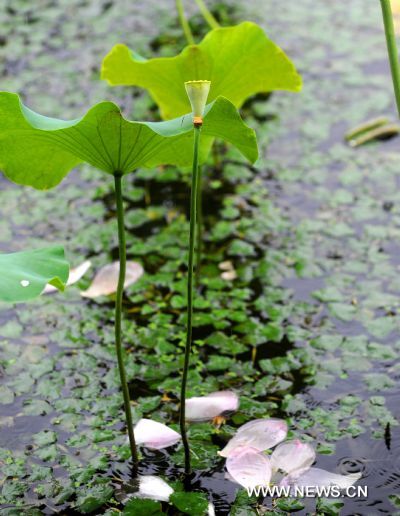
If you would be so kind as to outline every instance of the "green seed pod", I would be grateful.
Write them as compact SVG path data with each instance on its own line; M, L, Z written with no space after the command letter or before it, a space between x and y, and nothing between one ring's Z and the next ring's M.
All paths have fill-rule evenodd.
M185 88L191 104L194 121L197 121L194 119L200 119L199 122L201 122L204 112L207 101L208 96L210 89L211 82L207 80L199 80L197 81L191 81L185 82Z

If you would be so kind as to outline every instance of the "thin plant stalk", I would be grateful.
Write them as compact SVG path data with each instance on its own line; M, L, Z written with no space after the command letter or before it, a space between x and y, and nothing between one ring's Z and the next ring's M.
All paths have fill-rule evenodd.
M126 248L124 218L124 211L122 193L122 174L114 173L115 187L115 193L117 213L118 227L119 259L119 274L115 305L115 341L119 373L123 396L126 421L134 472L136 475L138 468L138 457L136 444L134 434L129 391L123 358L122 339L122 330L121 326L122 318L122 304L124 287L126 272Z
M187 329L183 372L181 385L180 404L180 428L184 450L185 460L185 473L188 475L191 471L190 448L186 430L185 417L186 389L191 350L192 338L193 298L193 278L195 238L196 228L196 212L199 172L198 158L201 126L194 124L194 148L193 157L192 180L191 192L190 215L189 249L188 264L187 301Z
M188 44L191 45L195 44L195 43L191 29L187 19L184 12L183 4L182 0L176 0L176 7L179 19L181 25L186 38Z
M391 72L393 83L398 113L400 117L400 69L394 24L390 0L381 0L381 5L384 25Z
M196 208L197 214L196 222L197 227L196 244L196 277L195 281L196 287L199 287L201 274L202 251L203 247L203 217L202 194L202 171L199 165L198 175L197 194L197 204Z
M195 0L200 11L203 17L211 29L219 28L220 26L216 19L215 18L209 10L203 0Z

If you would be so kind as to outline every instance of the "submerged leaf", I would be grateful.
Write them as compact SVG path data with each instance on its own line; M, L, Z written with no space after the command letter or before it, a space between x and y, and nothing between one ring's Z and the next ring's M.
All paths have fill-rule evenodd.
M88 298L95 298L112 294L116 292L118 283L119 267L119 262L114 262L101 268L96 274L91 284L87 290L81 292L81 296ZM132 261L126 262L126 273L124 289L138 281L144 272L143 267L139 263Z
M234 449L236 450L227 458L226 465L227 470L231 479L246 488L249 488L268 485L271 479L272 471L269 459L264 454L253 448L245 446Z
M350 474L345 476L333 473L317 468L305 468L301 470L298 470L283 478L280 485L284 486L299 487L323 487L336 486L341 489L345 489L353 484L361 478L362 474L358 473Z
M283 442L274 450L270 458L272 468L277 471L280 470L286 473L290 473L296 470L310 467L313 463L315 461L316 455L315 451L311 445L302 442L298 440Z
M256 24L247 21L235 26L211 30L199 44L187 46L178 56L170 58L158 58L147 60L130 50L126 45L117 44L103 60L101 77L113 85L132 85L146 88L160 108L162 117L168 119L190 112L190 105L184 89L184 82L195 80L207 80L212 82L208 100L213 100L220 95L227 97L236 107L240 107L247 98L256 93L277 90L299 91L301 87L301 79L292 63L281 49L267 37L262 29Z
M287 425L283 420L275 419L259 419L247 423L238 429L235 435L218 454L224 457L228 457L239 447L250 447L258 451L263 451L273 447L274 446L284 440L287 434Z
M71 269L70 268L68 280L65 286L69 286L74 284L80 280L88 270L91 266L91 261L87 260L75 268ZM46 294L54 292L58 289L48 283L42 293L42 294Z
M141 444L146 447L152 449L163 449L176 444L181 438L180 434L163 424L149 419L144 418L139 420L134 429L134 434L137 444Z
M0 300L13 303L27 301L39 296L48 283L60 290L64 290L68 278L69 270L69 265L65 258L63 248L58 246L36 250L0 255Z
M203 421L210 420L226 412L231 412L236 411L239 405L239 401L238 397L234 392L228 391L219 391L203 397L194 397L186 400L186 419L189 421Z
M0 168L8 178L16 183L32 186L38 189L46 189L56 186L72 168L81 163L86 162L98 169L114 175L116 171L126 174L140 167L152 167L164 164L188 166L192 163L193 141L193 129L192 116L188 115L165 122L138 122L126 120L117 106L110 102L102 102L91 108L84 117L71 121L65 121L41 116L24 106L15 93L0 92ZM214 137L220 138L234 145L247 159L253 162L258 158L257 144L254 131L245 125L233 104L224 97L220 97L206 107L202 129L203 136L200 152L200 161L205 161Z

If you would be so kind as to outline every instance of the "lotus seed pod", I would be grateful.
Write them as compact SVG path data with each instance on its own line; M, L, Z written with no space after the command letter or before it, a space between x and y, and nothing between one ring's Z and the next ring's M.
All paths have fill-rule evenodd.
M199 80L197 81L191 81L185 82L185 88L191 104L193 116L194 123L201 123L207 101L208 96L210 89L211 82L206 80Z

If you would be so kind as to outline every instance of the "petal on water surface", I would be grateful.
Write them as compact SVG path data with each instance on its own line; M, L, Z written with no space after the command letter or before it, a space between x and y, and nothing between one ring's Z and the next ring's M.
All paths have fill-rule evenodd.
M139 476L139 491L134 495L137 497L151 499L159 501L168 501L170 496L174 491L164 480L156 476L151 475Z
M352 485L361 478L362 474L361 473L357 473L346 475L335 474L318 468L305 468L301 470L298 470L283 478L279 485L286 486L291 486L292 488L299 487L313 487L311 488L322 487L336 486L341 489L345 489Z
M96 274L89 288L85 291L81 292L81 296L89 298L95 298L112 294L116 292L118 283L119 267L119 262L114 262L101 268ZM125 289L140 279L144 272L143 268L139 263L132 261L126 263L126 276L124 286Z
M240 448L236 448L235 452L230 455L226 462L226 466L228 473L233 480L242 486L246 488L261 486L267 486L270 482L272 471L269 459L261 452L247 446Z
M312 446L307 443L302 443L299 439L282 443L274 450L270 458L272 469L276 471L280 470L289 473L301 469L309 468L313 463L315 461L316 455L315 451Z
M287 434L287 425L284 420L276 419L256 419L258 420L251 421L240 427L235 435L227 444L223 450L219 452L219 456L228 457L237 447L244 446L253 448L259 451L264 451L274 446L284 440Z
M163 449L176 444L181 438L180 434L163 424L149 419L143 418L138 421L134 428L134 434L137 444L141 444L146 447L152 449Z
M219 391L206 396L190 398L186 400L186 419L189 421L203 421L210 420L226 412L231 412L236 411L239 405L239 401L238 397L234 392L228 391Z

